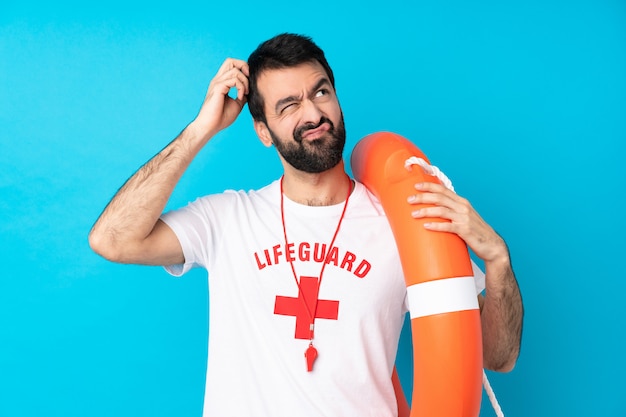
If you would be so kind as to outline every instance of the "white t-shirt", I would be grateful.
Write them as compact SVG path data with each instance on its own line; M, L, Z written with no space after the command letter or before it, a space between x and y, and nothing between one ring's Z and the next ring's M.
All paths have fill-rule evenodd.
M284 197L284 214L289 246L285 246L280 206L280 183L276 181L258 191L232 191L200 198L186 207L163 215L162 219L177 235L184 252L185 264L166 267L169 272L178 277L196 265L207 269L209 284L209 341L204 416L316 416L397 416L397 406L391 379L399 337L407 310L406 287L394 239L382 207L375 197L360 183L356 184L320 283L318 279L322 263L343 209L343 204L319 207L303 206ZM309 344L309 320L304 309L303 296L306 301L318 300L313 343L319 353L312 372L307 372L304 354ZM478 274L476 283L478 293L484 288L484 275ZM303 294L296 284L289 260L293 261Z

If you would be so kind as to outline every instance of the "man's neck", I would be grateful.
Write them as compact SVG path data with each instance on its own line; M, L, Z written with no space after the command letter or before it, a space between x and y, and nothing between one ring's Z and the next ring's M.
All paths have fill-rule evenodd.
M351 181L345 172L342 160L338 165L331 169L317 174L312 174L287 168L283 178L283 189L285 196L291 200L301 204L312 206L325 206L337 204L345 201L349 191L352 187Z

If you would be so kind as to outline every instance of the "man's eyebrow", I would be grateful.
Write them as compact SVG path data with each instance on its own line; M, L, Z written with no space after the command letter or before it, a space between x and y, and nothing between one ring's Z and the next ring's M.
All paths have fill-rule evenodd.
M292 95L281 99L276 102L275 107L275 112L276 114L280 113L280 109L286 104L299 100L299 96Z
M301 96L292 95L281 99L276 102L275 107L275 112L280 114L280 110L283 105L299 100ZM330 86L331 84L327 77L321 77L317 82L311 90L311 92L315 92L321 88L322 86L326 85Z
M312 92L315 92L325 85L330 86L331 84L329 80L325 77L321 77L315 85L312 90Z

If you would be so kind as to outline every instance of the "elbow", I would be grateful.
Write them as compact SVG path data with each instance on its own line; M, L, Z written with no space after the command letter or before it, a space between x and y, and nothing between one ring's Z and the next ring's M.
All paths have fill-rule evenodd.
M511 361L505 363L494 365L485 364L485 368L489 370L501 373L507 373L511 372L514 368L516 363L516 361Z
M113 262L123 262L122 255L120 251L116 249L113 239L107 237L100 232L98 232L92 229L88 237L88 241L89 245L93 252L106 259Z
M493 371L501 373L509 373L514 369L517 362L518 357L519 353L519 348L507 355L496 359L484 357L484 368Z

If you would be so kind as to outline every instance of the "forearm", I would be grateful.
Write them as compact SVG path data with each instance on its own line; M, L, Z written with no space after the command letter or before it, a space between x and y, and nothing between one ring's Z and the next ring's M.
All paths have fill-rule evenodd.
M505 254L489 262L485 262L486 276L486 290L484 302L481 312L483 338L484 364L485 368L497 371L506 372L512 370L519 354L521 341L523 318L523 306L519 287L511 265L507 249Z
M120 262L132 262L135 260L127 258L152 232L168 200L181 177L193 159L208 139L196 134L195 130L191 124L174 140L130 177L109 203L91 230L89 238L91 247L98 253L108 259Z

